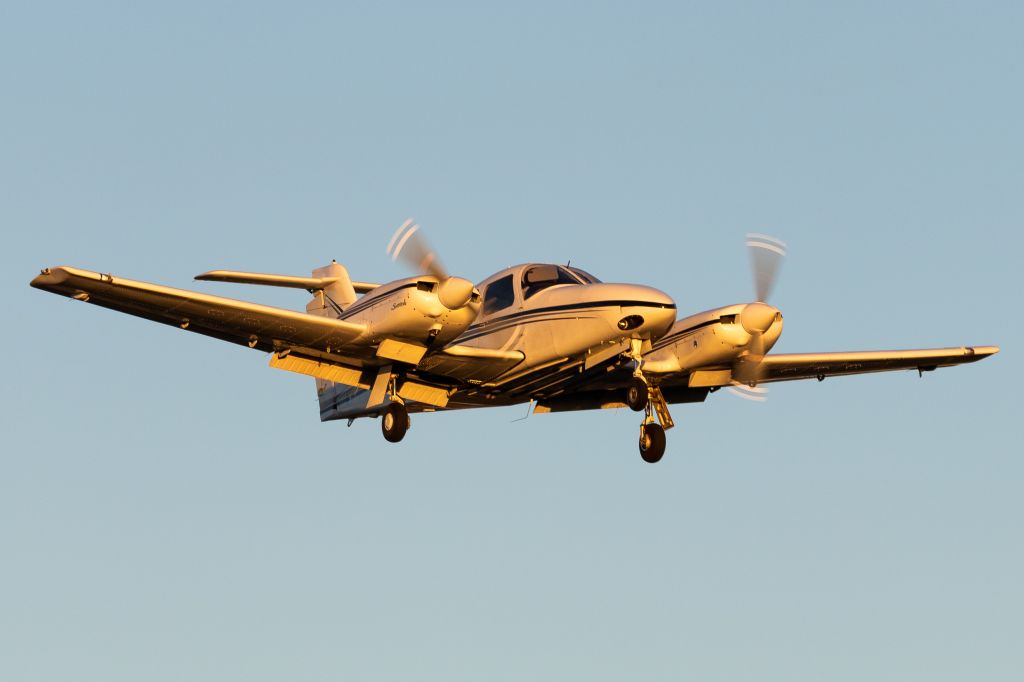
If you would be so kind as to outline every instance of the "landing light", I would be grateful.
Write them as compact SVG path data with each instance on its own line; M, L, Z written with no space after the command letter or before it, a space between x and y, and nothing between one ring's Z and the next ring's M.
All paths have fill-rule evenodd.
M620 330L627 331L635 329L641 326L644 322L644 318L639 315L629 315L620 320L617 325Z

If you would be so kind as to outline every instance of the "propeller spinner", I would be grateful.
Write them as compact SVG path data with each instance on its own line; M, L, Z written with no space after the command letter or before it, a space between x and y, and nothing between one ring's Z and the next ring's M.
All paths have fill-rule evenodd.
M439 280L438 291L438 299L448 310L457 310L468 304L474 293L474 284L466 279L449 275L441 263L436 253L423 236L419 225L409 218L397 230L387 246L387 252L395 262L400 259L417 274L426 273L434 276Z

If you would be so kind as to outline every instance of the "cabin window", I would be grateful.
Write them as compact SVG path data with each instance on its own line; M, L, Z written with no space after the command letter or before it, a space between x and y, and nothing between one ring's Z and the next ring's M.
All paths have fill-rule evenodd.
M501 310L511 305L515 300L513 285L513 279L512 275L508 275L493 282L487 286L484 298L483 314L487 315Z
M581 283L579 279L563 268L555 265L537 265L529 268L524 272L522 284L524 299L528 298L542 290L548 287L561 284L570 284L577 285Z

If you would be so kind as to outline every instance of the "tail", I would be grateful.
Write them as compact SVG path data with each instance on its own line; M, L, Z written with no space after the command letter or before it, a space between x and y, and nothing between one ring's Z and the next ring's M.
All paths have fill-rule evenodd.
M316 290L312 300L307 304L306 309L309 314L325 317L336 318L340 317L344 309L356 301L356 293L348 273L345 267L332 260L331 264L311 271L314 279L330 279L335 280L323 289Z
M345 267L333 260L330 264L312 271L313 278L334 280L331 284L314 292L312 300L306 306L307 313L323 317L340 318L344 310L357 300L355 288ZM315 378L321 421L345 418L354 408L365 408L367 391L356 387L319 378Z
M306 307L307 314L328 318L337 319L342 317L345 310L357 300L356 291L366 293L379 285L363 282L352 283L347 270L333 259L329 265L313 270L311 278L272 274L221 270L210 271L196 276L197 281L218 281L304 289L314 292L313 297ZM360 394L369 392L359 388L316 377L316 385L320 406L321 421L347 417L354 407L361 403L364 408L366 401Z

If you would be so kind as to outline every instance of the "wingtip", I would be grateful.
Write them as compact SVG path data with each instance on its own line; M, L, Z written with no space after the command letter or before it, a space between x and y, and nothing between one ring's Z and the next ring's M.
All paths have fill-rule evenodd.
M30 286L39 289L47 290L52 287L61 284L68 279L69 274L64 266L58 266L50 268L43 268L30 282Z

